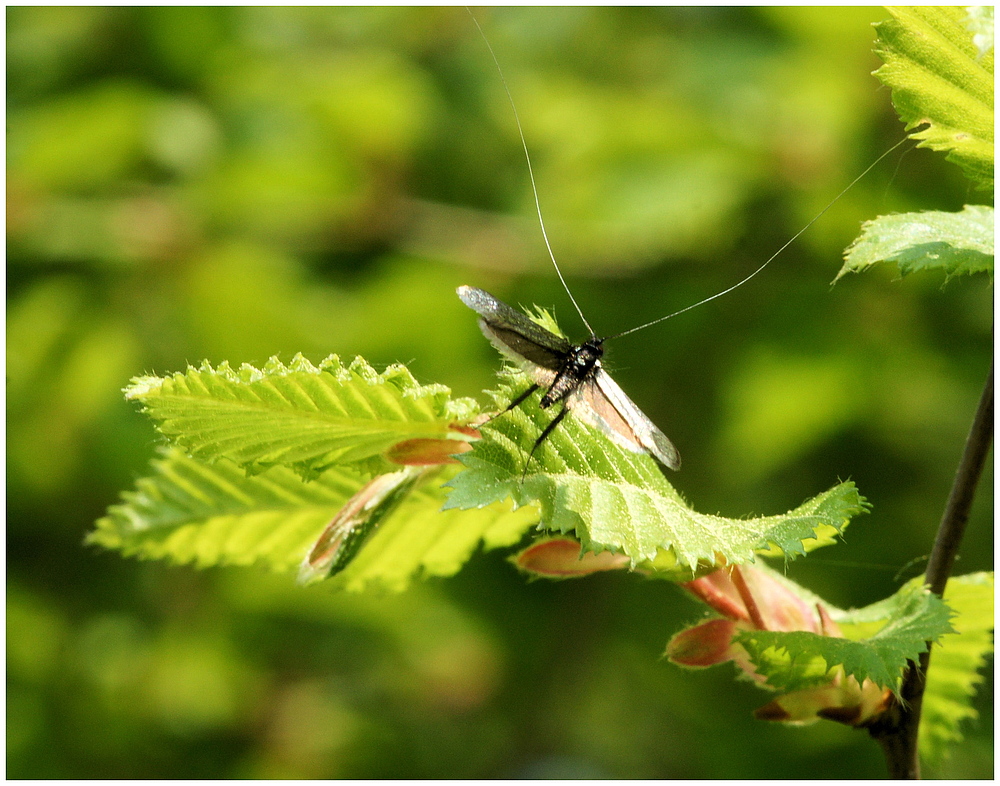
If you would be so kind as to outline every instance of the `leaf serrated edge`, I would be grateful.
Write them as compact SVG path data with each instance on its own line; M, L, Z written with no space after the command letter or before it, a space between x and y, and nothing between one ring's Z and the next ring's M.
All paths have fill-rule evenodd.
M792 642L796 638L814 639L818 641L825 639L863 647L869 642L877 642L899 635L898 626L914 613L912 607L918 603L926 603L929 618L939 615L943 611L947 611L946 628L941 628L927 638L917 637L906 651L906 659L912 659L927 651L928 643L939 643L942 637L956 632L949 621L956 615L948 605L925 586L911 585L899 591L907 593L901 604L896 603L888 605L896 596L885 599L866 608L892 608L895 613L894 618L889 617L881 628L869 637L858 639L827 637L807 631L742 631L735 638L744 648L755 666L764 667L766 653L772 649L778 654L785 652L789 658L788 672L793 669L796 657L821 658L827 666L828 673L842 668L847 676L853 676L860 682L871 678L882 688L887 688L897 695L902 683L903 667L893 683L884 685L872 677L862 663L830 663L829 659L820 652L812 652L807 649L793 653L789 645L779 642L785 633ZM885 662L873 644L872 653L877 660ZM770 681L770 677L765 677L772 686L784 690L788 687Z
M271 377L284 377L299 373L314 375L326 373L342 384L358 379L371 386L389 384L405 397L415 400L431 399L445 418L451 418L464 423L479 413L479 404L470 397L450 398L451 391L447 386L436 383L421 385L404 364L392 364L380 373L360 356L356 356L347 367L336 354L331 354L315 365L298 352L286 366L277 356L270 357L260 369L248 363L241 364L238 370L234 370L226 360L214 366L206 359L197 366L190 365L183 371L173 372L165 376L145 375L133 377L123 391L126 400L141 400L161 390L168 382L191 383L206 375L239 385L252 384Z

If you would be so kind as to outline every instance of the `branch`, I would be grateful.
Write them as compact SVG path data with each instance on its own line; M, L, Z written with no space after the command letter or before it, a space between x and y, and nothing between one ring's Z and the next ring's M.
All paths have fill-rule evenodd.
M994 369L992 365L985 385L935 540L925 575L925 582L935 594L942 597L968 521L971 506L992 440L994 395L993 388ZM898 700L894 706L869 727L869 734L883 746L891 778L919 779L920 771L917 743L922 701L931 654L929 641L926 652L922 653L917 664L910 662L903 679Z
M994 369L992 365L966 444L965 448L929 560L925 576L926 582L934 593L942 597L968 521L970 509L992 440L994 395L993 388Z

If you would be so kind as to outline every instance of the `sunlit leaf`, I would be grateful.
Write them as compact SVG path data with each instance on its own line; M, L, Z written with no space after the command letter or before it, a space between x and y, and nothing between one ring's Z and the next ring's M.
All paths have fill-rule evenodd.
M932 211L884 216L865 223L859 236L845 252L845 262L836 279L850 272L860 272L879 262L896 262L902 275L921 270L942 269L948 277L979 272L993 273L994 264L994 211L991 207L968 205L959 213Z
M308 484L290 470L278 466L251 478L239 467L223 458L210 466L187 456L175 447L152 462L152 475L138 480L134 490L123 493L123 504L112 506L89 538L89 542L148 559L168 559L201 567L219 564L248 564L260 561L278 570L290 570L299 564L311 541L363 481L356 473L344 468L329 470Z
M199 566L258 563L279 571L295 571L324 528L360 487L364 479L348 468L330 468L308 483L287 468L275 467L250 477L228 459L205 465L173 447L153 463L153 474L138 481L135 490L123 494L124 503L112 506L88 539L90 543L148 559L162 559ZM528 507L514 512L500 504L475 511L439 512L445 494L440 483L456 470L446 466L440 474L428 473L422 486L406 497L362 548L358 555L334 582L354 592L374 587L400 591L417 576L452 575L465 563L480 543L487 549L514 544L537 520L537 513Z
M375 458L399 442L418 438L455 439L458 453L468 435L455 428L474 414L477 405L470 399L450 400L449 389L440 385L419 386L403 365L393 365L380 374L359 357L346 367L333 354L316 367L298 354L287 367L273 357L261 370L245 364L235 371L226 364L214 368L207 363L170 376L136 378L126 390L126 398L140 401L161 432L197 458L208 461L225 458L253 471L275 465L290 466L306 476L336 465L349 465Z
M945 591L945 601L955 614L951 621L955 632L944 634L932 651L922 708L919 735L919 750L923 760L934 763L946 757L949 747L962 739L961 723L976 719L978 714L972 706L972 699L978 687L984 680L981 670L993 648L993 610L994 582L992 573L977 573L950 578Z
M888 7L894 19L875 25L878 32L877 51L885 63L876 73L880 80L892 89L893 103L908 131L926 125L911 135L920 145L947 152L947 158L957 163L981 189L992 189L994 175L993 50L981 55L969 28L965 9L961 7Z

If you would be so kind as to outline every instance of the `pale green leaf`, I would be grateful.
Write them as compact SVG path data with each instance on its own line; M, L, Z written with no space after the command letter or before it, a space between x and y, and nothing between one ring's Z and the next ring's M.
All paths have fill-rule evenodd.
M186 456L180 449L170 448L152 462L152 474L137 481L134 491L123 492L123 503L111 507L88 540L93 543L147 559L163 559L205 567L213 565L263 563L279 571L297 568L311 541L364 481L357 473L345 468L330 469L308 484L287 468L276 467L252 477L227 459L208 465Z
M323 529L365 481L362 476L348 468L330 468L308 483L287 468L275 467L250 477L229 460L220 459L209 465L186 456L180 449L171 448L153 462L153 474L138 481L134 491L124 493L124 503L111 507L87 541L147 559L163 559L200 566L260 563L278 571L295 572ZM333 580L337 585L355 591L377 587L394 591L404 589L408 582L420 576L451 575L459 569L481 542L486 549L512 545L537 521L537 513L528 508L514 512L500 504L476 511L439 512L445 494L440 485L456 468L447 467L426 476L424 484L402 501L362 548L355 560Z
M694 570L700 563L715 564L721 559L733 565L753 560L758 550L769 550L789 557L804 553L819 538L827 539L833 530L840 531L852 516L863 511L866 505L852 483L843 483L783 515L746 519L732 519L693 511L670 484L653 458L620 448L600 431L570 414L527 460L532 446L554 414L540 410L537 392L516 408L480 427L483 439L473 444L473 450L458 457L467 468L454 479L446 507L468 509L511 498L518 506L536 502L541 507L543 528L560 533L574 533L588 551L617 550L629 556L633 565L649 560L658 566L666 562ZM497 397L501 407L531 382L515 372L507 377ZM665 551L673 558L664 561Z
M931 764L945 758L949 746L962 739L961 722L975 719L978 713L971 705L971 699L984 679L980 672L993 648L994 612L993 608L994 584L992 573L978 573L950 578L946 588L945 601L955 614L951 622L955 632L943 635L932 651L922 709L919 733L920 757Z
M991 190L993 186L993 94L993 49L982 54L974 41L965 9L961 7L910 6L888 8L894 19L879 23L876 50L885 63L876 73L879 79L892 89L893 104L908 130L925 126L911 135L920 145L947 152L947 159L956 162L981 189Z
M359 357L346 367L333 354L315 367L299 354L286 366L273 357L261 370L245 364L235 371L225 364L213 369L208 363L164 378L150 377L135 378L125 392L127 398L140 401L163 434L198 459L210 462L224 457L254 472L273 465L290 466L307 477L333 466L374 460L390 447L405 440L427 438L464 440L465 436L449 426L468 421L477 409L472 399L451 400L448 388L439 385L419 386L404 366L393 365L380 374Z
M948 277L987 271L992 274L994 266L994 210L990 207L968 205L959 213L931 211L883 216L864 223L860 235L845 252L845 262L835 281L849 272L860 272L879 262L896 262L902 275L921 270L942 269Z
M861 682L868 678L879 686L897 690L908 659L915 660L926 648L926 641L934 641L950 631L948 607L940 599L918 584L908 584L892 597L864 609L850 612L830 611L847 639L802 631L743 631L734 639L746 649L757 672L766 677L772 687L785 691L797 690L813 686L827 679L827 671L838 667ZM863 623L865 632L875 628L866 638L852 639L851 620ZM824 667L815 667L821 659Z

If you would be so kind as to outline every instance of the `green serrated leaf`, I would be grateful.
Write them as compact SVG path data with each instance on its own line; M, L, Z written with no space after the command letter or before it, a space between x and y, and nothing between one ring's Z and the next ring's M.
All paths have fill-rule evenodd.
M226 458L254 472L275 465L290 466L306 478L337 465L359 464L370 469L371 461L395 444L407 439L430 438L463 440L465 436L449 428L450 424L467 422L478 409L471 399L450 400L450 391L442 385L419 386L403 365L393 365L380 374L359 357L346 368L334 354L315 366L299 354L286 366L273 357L261 370L245 364L235 371L225 363L215 368L208 364L163 378L137 377L125 391L127 399L139 400L165 436L203 462Z
M87 541L145 559L165 559L199 566L263 564L277 571L295 572L326 525L361 486L365 478L348 468L332 468L307 483L288 468L274 467L251 477L225 458L208 465L191 458L175 447L153 462L153 474L138 481L134 491L124 493L124 503L111 507ZM514 544L538 519L530 507L515 512L500 504L478 511L439 513L445 491L439 486L456 468L448 467L427 476L426 482L397 506L363 547L357 557L333 582L354 592L377 587L397 591L419 575L453 575L471 555L479 543L490 549Z
M892 597L864 609L848 612L830 611L847 638L830 637L803 631L746 631L736 635L736 641L746 649L757 672L766 677L770 686L783 691L799 690L821 684L831 669L842 668L846 676L854 676L860 683L867 679L884 688L897 689L907 660L914 660L926 649L926 641L935 641L952 630L949 621L950 610L944 602L918 584L908 584ZM869 634L865 638L853 639L860 631Z
M921 141L919 145L947 152L947 158L960 166L969 178L985 191L993 189L993 145L993 49L981 54L968 27L969 21L964 7L887 7L895 19L877 24L878 38L875 49L886 64L875 72L878 78L892 89L893 103L908 131L918 126L926 126L910 136Z
M945 601L955 614L951 621L954 633L944 634L932 652L923 701L919 734L920 757L927 763L937 763L946 757L949 747L962 739L961 722L976 719L977 714L970 702L983 678L980 672L993 648L992 628L994 623L993 608L994 586L993 574L984 572L950 578L946 588Z
M446 507L468 509L511 498L518 506L536 502L541 506L543 528L563 534L574 533L588 551L617 550L629 556L633 566L669 551L681 565L694 571L699 562L738 564L753 560L757 551L771 549L788 557L803 554L816 538L828 538L832 530L840 531L852 516L864 511L865 503L852 483L843 483L783 515L749 519L732 519L699 513L689 507L650 456L630 452L613 443L599 430L570 415L542 444L528 464L530 448L552 416L538 407L539 393L480 428L484 438L474 444L472 451L458 458L467 468L448 484L453 488ZM519 373L509 374L496 396L501 407L531 383Z
M968 205L959 213L931 211L883 216L864 223L861 234L845 252L845 262L834 282L849 272L860 272L879 262L896 262L902 276L919 270L942 269L948 277L983 272L992 274L994 266L994 208L984 206Z
M208 465L186 456L179 448L168 448L152 464L152 474L137 481L134 491L123 492L123 503L111 507L88 538L88 542L147 559L164 559L204 567L222 564L248 564L259 562L279 571L296 569L314 537L362 483L364 478L347 468L332 469L308 484L290 470L278 467L249 478L241 468L224 459Z

